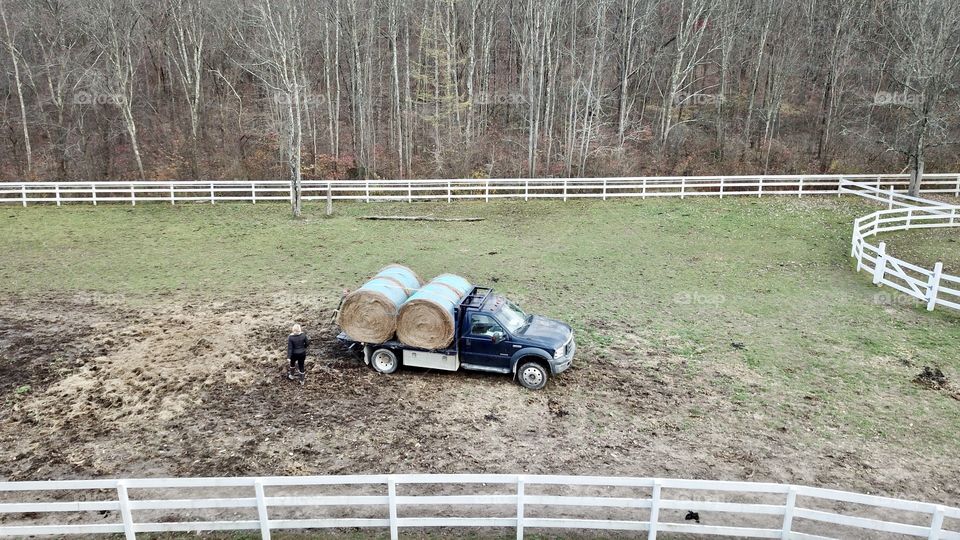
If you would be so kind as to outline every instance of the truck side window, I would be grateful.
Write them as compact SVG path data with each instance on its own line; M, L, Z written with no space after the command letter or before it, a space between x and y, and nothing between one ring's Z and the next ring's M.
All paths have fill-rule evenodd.
M503 333L503 329L496 320L489 316L481 314L473 314L471 321L471 334L478 336L491 336L497 332Z

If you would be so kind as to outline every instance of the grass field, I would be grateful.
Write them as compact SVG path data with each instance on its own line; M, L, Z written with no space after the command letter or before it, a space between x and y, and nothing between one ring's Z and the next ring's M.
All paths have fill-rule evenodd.
M343 289L355 287L386 263L401 262L427 278L446 271L461 274L478 284L491 284L528 310L571 322L582 345L576 368L560 379L574 382L586 368L611 385L602 395L615 395L619 370L635 369L656 380L650 356L668 358L685 393L677 412L664 403L662 414L675 419L670 428L696 436L707 429L733 439L741 429L755 439L781 441L764 446L769 453L786 444L815 471L847 467L834 483L862 489L865 485L944 500L960 497L960 489L947 479L960 471L960 403L955 382L933 390L912 381L924 366L939 367L952 382L960 379L960 316L942 309L932 312L888 289L875 288L867 275L855 273L848 255L852 220L876 208L859 200L828 198L638 200L634 201L363 204L338 205L334 217L323 217L322 206L308 205L305 219L292 220L283 205L137 206L3 208L0 219L0 290L8 307L39 294L52 311L80 295L138 311L159 305L252 302L246 309L272 310L270 298L295 296L314 306L334 307ZM960 268L960 248L955 230L887 240L903 254ZM366 214L482 217L480 222L407 222L358 220ZM646 437L660 437L668 447L671 435L656 429ZM549 399L561 399L564 387L553 386ZM23 361L8 349L3 362Z

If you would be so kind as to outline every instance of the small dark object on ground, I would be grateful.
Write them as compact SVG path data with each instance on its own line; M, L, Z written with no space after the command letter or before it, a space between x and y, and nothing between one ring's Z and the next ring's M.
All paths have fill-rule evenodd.
M746 349L746 343L742 342L735 341L731 343L731 346L735 349L742 350Z
M389 220L412 221L454 222L473 222L484 221L484 218L475 217L453 218L444 218L428 216L374 216L361 216L356 219L371 220Z
M690 511L688 511L684 519L687 520L692 520L699 524L700 522L700 517L698 512Z
M552 399L548 399L548 409L554 416L559 418L565 416L569 414L569 412L563 408L559 401Z
M924 366L923 371L913 379L914 382L923 386L933 389L941 389L947 386L948 381L941 369L934 367Z

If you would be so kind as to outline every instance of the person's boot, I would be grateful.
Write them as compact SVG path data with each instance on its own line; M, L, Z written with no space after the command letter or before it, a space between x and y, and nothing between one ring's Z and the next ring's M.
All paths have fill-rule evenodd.
M290 381L295 379L295 368L292 366L288 366L287 373L287 377Z
M296 372L296 376L299 381L301 385L305 383L305 375L306 375L305 371L299 371L299 368Z

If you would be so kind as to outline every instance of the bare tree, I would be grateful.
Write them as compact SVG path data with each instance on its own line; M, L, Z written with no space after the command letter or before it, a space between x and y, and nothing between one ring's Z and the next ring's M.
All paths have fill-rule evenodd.
M26 109L23 92L24 92L24 85L21 79L20 66L20 54L14 41L14 37L11 33L5 7L5 0L0 0L0 20L3 24L4 34L4 41L13 66L15 86L19 103L26 162L26 171L29 176L33 171L33 161L31 144Z
M302 210L301 184L302 180L301 161L302 155L304 103L306 91L304 85L302 37L303 33L304 7L301 0L256 0L244 11L240 27L234 28L234 38L250 59L239 64L267 89L279 110L282 121L280 151L286 162L291 180L290 197L293 215L299 218Z
M894 148L907 157L911 176L909 191L913 196L919 193L928 149L953 142L948 140L948 119L957 117L957 106L943 107L942 100L948 91L957 88L957 70L960 65L960 4L953 0L916 0L908 2L887 0L880 11L881 23L886 39L880 42L881 46L888 47L898 60L894 63L891 75L905 93L900 97L894 92L887 94L884 100L908 113L909 118L902 128L907 134L906 138L895 137Z
M190 151L191 171L194 176L198 175L197 160L198 133L200 126L200 109L202 97L203 60L208 22L205 12L205 3L201 0L167 0L171 24L169 30L171 42L168 53L176 69L188 108L190 124Z
M695 96L696 92L692 90L697 88L696 68L705 62L714 49L712 45L704 42L708 26L708 20L714 8L713 0L681 0L677 14L678 22L676 32L671 38L673 45L672 67L665 88L661 110L659 139L660 147L664 149L671 130L677 122L673 118L674 106L684 104Z
M960 138L956 3L946 0L678 0L529 0L243 0L0 0L0 62L3 66L4 143L14 150L0 154L0 176L113 178L134 173L140 178L165 177L184 168L193 176L261 178L291 177L291 204L297 209L300 180L311 174L334 177L512 175L661 173L892 169L905 166L914 173L914 190L923 171L945 169L954 163L947 146Z
M145 179L146 175L140 149L137 124L134 109L134 100L139 94L135 91L142 44L139 27L143 18L136 0L89 0L85 10L86 17L84 24L86 34L96 45L105 64L103 82L106 88L93 88L94 99L104 97L108 102L118 106L131 146L140 179ZM99 95L105 91L106 95Z

